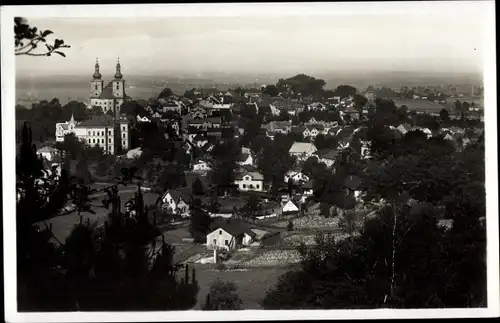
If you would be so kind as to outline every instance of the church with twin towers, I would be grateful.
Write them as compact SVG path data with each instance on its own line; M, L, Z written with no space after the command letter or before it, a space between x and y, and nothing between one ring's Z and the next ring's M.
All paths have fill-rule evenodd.
M90 106L92 107L96 106L101 107L104 113L111 111L116 119L120 113L120 108L123 102L130 100L130 97L125 94L125 81L121 72L121 66L118 58L116 66L116 71L112 80L110 81L104 86L104 80L102 79L102 75L99 70L100 68L98 59L96 59L95 69L92 80L90 83Z

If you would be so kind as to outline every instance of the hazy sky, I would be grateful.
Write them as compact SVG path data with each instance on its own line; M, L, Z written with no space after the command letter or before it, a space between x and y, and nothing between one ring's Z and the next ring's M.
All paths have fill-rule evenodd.
M105 79L113 75L118 56L125 74L160 74L176 71L195 73L214 71L253 73L271 72L291 74L299 72L311 72L323 70L411 70L477 72L482 70L483 28L481 16L438 13L434 15L358 15L328 16L264 17L223 17L216 18L200 17L106 18L28 19L29 23L40 28L54 31L54 36L63 39L73 47L65 50L67 58L58 57L37 58L16 56L16 71L21 75L60 74L92 74L97 56Z

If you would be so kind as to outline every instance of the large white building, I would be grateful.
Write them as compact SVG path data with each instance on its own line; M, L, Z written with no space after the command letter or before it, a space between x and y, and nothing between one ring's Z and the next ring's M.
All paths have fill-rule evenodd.
M111 81L105 86L100 72L99 71L99 64L96 60L95 69L92 80L90 83L90 107L96 106L101 107L104 113L108 112L110 110L112 111L114 116L119 116L120 108L124 101L131 99L125 94L125 81L121 72L121 66L118 60L116 67L116 72L112 81Z
M72 115L70 122L60 123L56 123L56 141L63 142L65 134L74 133L76 137L90 146L96 146L100 147L108 154L115 154L119 149L126 150L130 149L130 130L128 121L124 118L120 119L116 119L108 115L100 115L79 123L74 120Z

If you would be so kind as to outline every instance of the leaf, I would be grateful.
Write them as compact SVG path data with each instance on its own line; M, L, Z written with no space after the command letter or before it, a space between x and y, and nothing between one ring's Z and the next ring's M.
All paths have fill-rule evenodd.
M66 57L64 53L58 51L54 51L54 53L56 53L64 57Z
M42 32L42 37L45 37L51 34L52 34L54 33L50 30L46 30Z

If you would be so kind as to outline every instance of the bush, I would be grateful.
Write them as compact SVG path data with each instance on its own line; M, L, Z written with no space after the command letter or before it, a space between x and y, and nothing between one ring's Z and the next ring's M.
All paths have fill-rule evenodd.
M287 227L287 231L293 231L293 224L292 220L289 220Z
M202 306L203 310L237 310L241 309L242 300L240 298L236 293L237 286L233 282L229 281L223 281L218 279L210 285L210 292L207 294L205 304Z
M222 263L217 263L215 267L215 269L221 271L226 269L226 266Z

